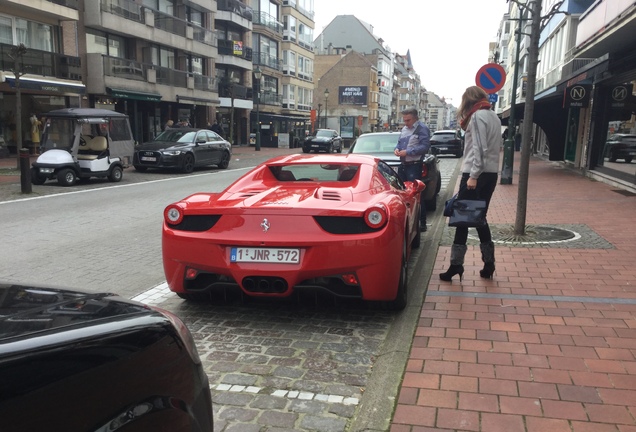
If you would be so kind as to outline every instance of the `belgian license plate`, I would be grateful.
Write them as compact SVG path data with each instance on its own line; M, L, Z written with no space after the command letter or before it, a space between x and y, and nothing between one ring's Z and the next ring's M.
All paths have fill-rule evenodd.
M446 147L439 147L439 150L442 150L445 151L449 149Z
M156 162L156 157L150 157L142 156L140 159L143 161Z
M248 262L271 263L299 263L300 259L300 249L282 248L260 248L238 247L232 247L230 254L230 262Z

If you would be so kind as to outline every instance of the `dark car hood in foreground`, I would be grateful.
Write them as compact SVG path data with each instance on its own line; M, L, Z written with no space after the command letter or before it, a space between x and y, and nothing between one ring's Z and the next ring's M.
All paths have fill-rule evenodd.
M130 301L111 293L93 293L81 292L59 289L0 283L0 345L4 343L31 338L39 334L50 334L65 331L71 328L84 328L100 324L113 318L124 319L128 316L153 315L162 316L154 311L140 304Z

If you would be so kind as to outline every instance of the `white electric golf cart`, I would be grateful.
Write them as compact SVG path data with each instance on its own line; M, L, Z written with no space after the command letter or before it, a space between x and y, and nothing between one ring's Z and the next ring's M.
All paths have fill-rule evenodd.
M43 115L46 119L41 143L43 152L32 165L31 172L32 184L40 185L49 179L56 179L60 185L71 186L79 179L87 179L91 177L106 177L113 182L121 181L124 169L130 165L134 151L134 143L127 115L110 110L87 108L66 108L52 111Z

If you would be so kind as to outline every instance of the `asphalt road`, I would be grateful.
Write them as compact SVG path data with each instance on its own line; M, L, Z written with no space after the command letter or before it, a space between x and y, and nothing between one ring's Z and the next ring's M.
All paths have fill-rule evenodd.
M219 191L259 161L273 154L236 154L229 170L203 169L188 175L169 173L138 173L127 169L122 183L94 182L63 189L53 183L35 188L33 196L25 197L11 192L0 203L2 246L0 281L42 283L97 291L113 291L131 299L156 290L162 295L149 302L171 311L182 317L194 335L213 391L216 431L343 431L386 430L388 426L441 234L441 204L433 215L429 213L430 230L423 236L422 246L410 260L409 306L400 313L376 310L361 304L314 297L298 299L294 302L259 302L233 297L218 303L191 304L171 295L165 287L161 257L160 234L163 210L167 204L197 191ZM441 203L451 187L458 159L441 158L442 181Z

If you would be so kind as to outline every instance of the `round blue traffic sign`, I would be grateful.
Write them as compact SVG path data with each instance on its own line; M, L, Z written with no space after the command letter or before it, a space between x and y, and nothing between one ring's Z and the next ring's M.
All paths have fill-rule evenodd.
M488 63L480 68L476 75L476 85L480 87L490 94L498 92L504 85L506 78L506 73L501 65L494 63Z

